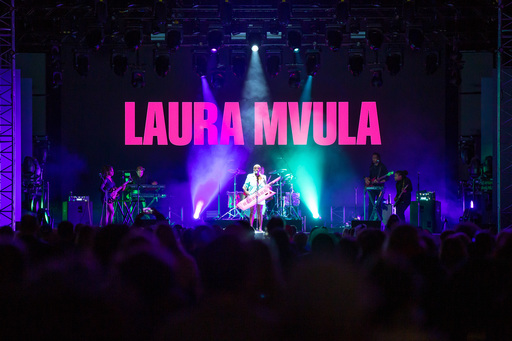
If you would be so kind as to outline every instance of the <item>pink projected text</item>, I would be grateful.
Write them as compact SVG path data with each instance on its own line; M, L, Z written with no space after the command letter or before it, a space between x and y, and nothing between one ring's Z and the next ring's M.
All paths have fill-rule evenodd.
M357 127L351 136L350 127L349 102L305 102L300 104L296 102L255 102L253 114L249 112L241 113L239 102L226 102L222 114L214 103L206 102L169 102L165 106L164 102L151 102L147 103L143 129L137 129L136 102L125 102L125 145L168 145L183 146L191 144L198 145L243 145L247 142L243 130L254 132L254 145L306 145L311 142L322 146L335 145L376 145L382 144L376 102L361 102ZM254 116L254 125L244 127L242 122L246 123L248 119L242 120L242 114L246 119L248 115Z

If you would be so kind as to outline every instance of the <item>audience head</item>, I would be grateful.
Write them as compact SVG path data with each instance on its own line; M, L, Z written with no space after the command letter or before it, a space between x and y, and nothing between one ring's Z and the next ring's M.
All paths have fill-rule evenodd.
M274 216L268 221L267 226L267 231L270 235L274 229L283 229L285 228L285 224L283 219L281 217L277 216Z
M387 222L386 221L385 230L387 231L391 231L397 226L401 223L400 219L397 214L393 214L391 215L390 215Z
M35 235L39 231L40 225L38 220L35 216L27 214L22 217L21 222L19 225L19 232L24 235Z

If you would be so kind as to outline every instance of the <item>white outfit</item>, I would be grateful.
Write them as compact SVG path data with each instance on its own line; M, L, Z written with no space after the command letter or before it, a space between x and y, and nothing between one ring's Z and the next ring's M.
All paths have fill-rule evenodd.
M262 188L267 184L267 180L265 175L261 174L260 175L261 178L258 182L256 176L254 173L249 173L251 174L248 174L245 182L244 185L243 185L249 194L249 195L254 193L258 190Z

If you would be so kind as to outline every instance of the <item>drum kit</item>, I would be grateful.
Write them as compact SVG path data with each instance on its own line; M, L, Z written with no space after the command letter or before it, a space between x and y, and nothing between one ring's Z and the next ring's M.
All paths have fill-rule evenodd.
M295 177L291 172L286 169L280 169L269 172L269 175L275 175L281 178L273 184L273 189L276 193L274 196L268 199L266 205L263 205L263 214L270 216L277 215L289 219L301 219L299 206L300 204L300 193L294 191ZM230 169L227 171L233 175L233 190L226 193L228 197L228 205L229 211L219 218L221 219L236 220L243 219L251 214L249 209L243 211L237 208L237 204L245 198L244 191L237 191L237 176L246 174L245 170L237 169Z
M270 172L269 174L279 176L282 178L276 184L276 190L275 201L271 211L270 210L270 215L277 215L289 219L301 219L299 205L300 207L300 193L294 191L294 187L296 178L293 173L285 169L279 169Z

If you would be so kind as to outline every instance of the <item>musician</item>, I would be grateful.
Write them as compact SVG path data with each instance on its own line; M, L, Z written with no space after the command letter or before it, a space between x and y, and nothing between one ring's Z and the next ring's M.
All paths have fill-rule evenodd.
M408 172L405 170L400 171L396 171L394 177L396 184L396 191L397 193L395 197L394 204L396 208L396 214L400 219L402 223L405 223L405 211L409 206L411 202L412 182L407 176Z
M103 167L101 173L103 180L100 189L102 192L103 210L105 210L105 225L113 223L114 211L114 205L115 197L119 191L124 191L126 187L127 183L123 184L121 187L117 188L115 182L111 179L114 174L114 170L112 166L108 165ZM103 219L103 212L102 217Z
M248 196L254 193L258 190L264 187L267 183L266 176L262 172L262 167L258 164L253 165L253 173L249 173L243 186L243 190L246 196ZM256 204L250 208L250 223L253 227L254 219L254 211L256 208L257 214L258 226L257 230L262 231L262 226L263 222L262 215L263 207L264 203L260 204Z
M135 176L132 177L133 183L133 184L138 186L143 185L152 184L150 185L155 185L159 184L155 181L150 182L149 179L147 172L145 172L145 168L142 166L138 166L136 169Z
M373 189L367 190L369 198L369 209L370 215L369 220L377 221L378 220L382 221L382 203L384 196L384 185L388 178L388 171L385 165L381 161L380 154L376 152L372 154L372 160L369 171L369 177L365 177L365 186Z
M137 208L136 212L140 213L141 207L144 208L148 205L157 205L153 201L149 202L146 202L146 197L141 196L148 188L141 188L141 186L152 185L156 186L159 183L155 181L150 181L148 174L143 166L138 165L136 169L135 174L132 176L133 186L130 186L131 191L128 195L128 199L136 202Z

